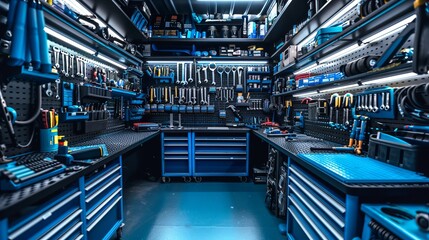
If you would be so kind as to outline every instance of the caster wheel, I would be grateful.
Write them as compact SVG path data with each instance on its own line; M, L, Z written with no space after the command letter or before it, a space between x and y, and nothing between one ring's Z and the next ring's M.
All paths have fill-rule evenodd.
M184 182L188 183L192 181L192 178L190 177L183 177L184 181Z
M163 183L170 183L171 181L170 177L162 177L161 180Z
M244 177L239 177L241 182L245 183L246 181L247 183L248 179L245 175Z
M200 182L202 181L202 177L194 177L195 182L201 183Z

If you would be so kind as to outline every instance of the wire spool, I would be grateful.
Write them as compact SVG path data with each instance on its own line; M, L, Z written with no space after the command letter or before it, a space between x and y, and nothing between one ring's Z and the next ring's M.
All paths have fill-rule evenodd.
M358 61L355 61L350 63L351 66L350 69L352 77L354 75L356 75L361 73L363 73L358 70Z
M348 77L352 76L351 68L351 66L352 68L351 63L348 63L345 65L344 74Z

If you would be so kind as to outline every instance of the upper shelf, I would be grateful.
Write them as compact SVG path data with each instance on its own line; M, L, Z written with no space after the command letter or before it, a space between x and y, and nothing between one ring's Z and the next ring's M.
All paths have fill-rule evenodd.
M333 0L326 3L311 19L311 20L306 23L305 26L300 29L292 38L281 47L275 51L271 57L273 58L277 57L277 56L291 45L297 45L302 41L308 36L314 32L317 31L320 26L330 18L344 6L347 4L348 0Z
M413 10L413 0L394 0L389 2L366 17L354 24L326 42L304 55L298 58L296 63L288 65L273 75L282 75L293 72L296 69L298 69L315 62L323 57L331 54L337 52L347 46L358 43L364 36L368 36L372 33L379 31L380 29L384 29L387 24L403 19L410 15Z
M174 40L174 43L183 43L198 44L196 43L203 44L220 44L224 43L229 44L236 44L240 43L251 44L259 44L264 43L264 39L243 38L150 38L149 41L151 43L170 43Z
M126 65L134 65L138 66L141 65L141 60L123 49L119 47L115 44L102 39L97 35L81 25L77 22L71 19L63 13L54 8L48 4L42 1L45 17L46 25L56 30L66 36L78 41L82 44L86 46L91 47L95 50L111 58L119 61L119 59L124 60ZM63 43L61 44L68 45Z
M209 56L205 57L191 56L152 56L147 58L150 61L193 61L194 59L197 61L206 61L210 60L217 61L267 61L267 62L271 59L268 57L259 57L239 56L234 56L230 57L226 56Z
M301 11L304 9L308 9L307 1L299 0L289 0L285 5L282 10L276 18L275 22L273 24L269 29L265 36L264 41L268 43L272 43L281 39L284 38L285 34L286 34L285 30L292 29L293 25L299 22L304 20L307 16L307 11Z
M132 22L128 16L114 0L103 1L91 0L79 0L79 2L85 6L93 13L94 13L107 24L121 35L125 37L127 41L134 43L142 43L146 39L146 35L143 34Z

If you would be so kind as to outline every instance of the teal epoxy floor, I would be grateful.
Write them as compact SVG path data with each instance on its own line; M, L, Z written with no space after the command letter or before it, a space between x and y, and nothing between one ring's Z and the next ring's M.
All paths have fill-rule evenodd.
M260 240L266 239L273 240L287 238L281 235L278 229L278 224L284 221L277 218L269 212L264 203L265 185L260 184L233 182L215 182L187 183L177 182L164 184L144 181L132 183L124 192L124 203L125 225L123 229L123 239L166 240L227 240L231 239Z

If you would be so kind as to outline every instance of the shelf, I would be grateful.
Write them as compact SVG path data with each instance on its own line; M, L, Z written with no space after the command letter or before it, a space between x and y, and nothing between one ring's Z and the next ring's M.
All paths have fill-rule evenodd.
M142 43L146 39L146 35L141 32L132 22L128 16L114 0L107 1L87 0L79 0L79 2L88 8L91 12L95 14L106 23L113 29L126 38L127 41L134 43Z
M260 44L265 43L263 39L241 38L150 38L148 43L170 43L170 45L173 41L176 45L176 43L189 44L218 44L216 45L223 44L238 44L242 43L249 44Z
M112 91L112 97L124 97L133 98L137 96L137 93L135 92L130 91L122 89L117 88L113 88L111 89Z
M151 56L146 58L147 61L170 61L176 65L176 61L193 61L194 59L197 61L210 61L208 60L215 61L237 61L235 60L244 61L268 61L271 59L268 57L260 57L238 56L231 57L225 56L210 56L206 57L190 56Z
M5 73L6 77L16 79L35 82L39 84L43 84L45 83L52 82L59 78L59 75L56 73L44 73L37 71L30 70L26 68L23 66L19 67L8 67L5 69L3 69L3 73Z
M374 79L379 77L382 78L403 74L405 73L412 72L412 63L407 63L394 68L389 69L381 71L370 72L357 75L340 80L312 86L302 88L291 91L278 94L273 94L274 97L281 96L291 96L297 94L303 93L309 91L316 91L325 89L329 89L331 87L335 87L340 86L343 84L352 83L356 83L364 79Z
M394 1L391 1L375 11L363 19L362 19L334 37L301 57L299 57L296 63L287 66L278 72L273 75L276 75L290 73L297 69L302 68L310 64L323 57L336 52L345 47L358 42L363 37L384 28L385 24L393 21L406 18L413 10L412 0L398 0Z
M297 45L302 41L308 36L314 32L317 31L320 26L330 18L344 6L347 4L348 0L332 0L326 4L313 16L311 20L306 23L291 39L278 49L271 56L271 58L275 58L280 55L280 53L287 49L291 45Z
M50 27L59 32L65 36L69 37L74 40L103 54L112 59L115 59L119 61L120 58L125 61L124 63L128 65L134 65L138 66L142 64L140 59L114 44L103 39L97 35L70 18L68 16L54 8L45 2L42 2L45 17L46 25ZM69 44L59 41L60 44L70 48L74 50L75 47ZM51 39L53 37L48 35L48 39ZM106 63L109 65L111 63Z
M225 21L212 21L206 22L206 20L203 22L199 23L195 23L196 28L197 27L214 26L225 26L223 25L230 26L241 26L243 21L241 20L243 19L225 19ZM219 28L218 30L220 30Z
M303 11L304 9L308 9L307 1L293 0L288 0L288 1L283 8L277 17L275 21L266 34L263 42L271 43L279 40L283 38L289 29L292 29L293 25L305 19L307 15L307 11ZM302 11L296 11L301 9Z
M248 71L247 74L250 75L270 75L270 72L260 71Z

